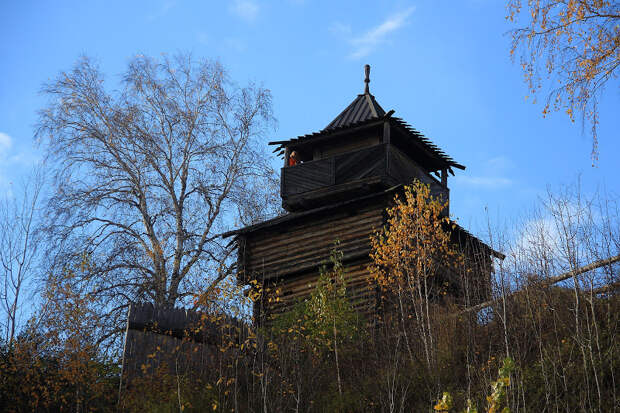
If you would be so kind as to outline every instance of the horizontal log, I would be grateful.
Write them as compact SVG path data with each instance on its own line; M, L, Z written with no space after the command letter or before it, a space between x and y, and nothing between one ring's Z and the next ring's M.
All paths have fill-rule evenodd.
M269 252L276 253L283 251L295 251L294 247L309 248L318 241L326 241L332 244L337 238L341 241L346 237L364 235L368 237L376 230L380 228L382 224L382 217L378 216L360 217L357 223L353 219L350 223L325 225L325 227L306 232L307 231L294 230L289 233L290 237L287 239L282 239L277 241L273 241L266 239L256 242L252 240L246 247L249 253L257 257Z
M336 248L340 251L348 250L355 246L365 246L369 247L371 245L368 232L365 232L343 235L333 238L323 239L317 242L292 249L282 250L275 254L264 255L262 256L250 253L246 266L250 268L256 267L265 268L288 262L296 263L309 257L323 257L328 259L332 251L335 247L334 242L339 239L340 243Z
M601 260L598 260L585 266L560 274L560 275L547 278L535 284L537 286L547 287L570 278L575 277L601 267L615 263L620 261L620 255L616 255L616 256ZM477 305L462 310L460 314L472 312L476 312L499 303L505 298L501 297L496 299L490 300ZM508 295L510 297L523 292L523 290L519 290Z
M288 278L284 279L277 283L273 284L274 288L279 288L285 294L289 291L295 291L306 288L315 288L319 275L318 273L313 273L303 277L300 277L291 283ZM345 270L344 280L347 287L351 286L358 281L367 277L369 273L366 269L360 269L356 271Z
M299 231L305 233L311 233L318 232L333 226L335 221L343 225L356 223L359 220L374 216L379 217L383 217L383 206L379 208L351 210L335 212L327 211L323 217L314 217L305 221L292 223L283 230L281 229L276 231L255 233L248 235L248 241L252 247L258 247L266 241L285 244L289 241L291 231Z
M272 289L276 288L281 291L278 301L273 300L264 304L269 313L281 313L304 298L309 297L316 287L319 275L317 271L303 276L292 279L286 278L275 284L270 284ZM362 262L346 267L344 276L348 299L350 300L356 310L360 309L364 311L369 308L375 308L376 304L376 293L370 279L370 274L367 269L368 262Z
M610 284L599 287L592 290L591 291L592 293L596 295L618 290L620 289L620 282L616 282Z
M287 289L287 286L279 287L285 290L277 297L280 297L280 300L292 301L297 301L298 298L308 295L317 288L317 282L312 282L303 287L295 289ZM368 292L369 288L366 277L363 282L359 284L353 285L347 282L346 286L347 290L347 294L364 290Z
M328 263L330 259L326 256L322 256L318 258L312 257L302 261L296 261L294 265L284 265L260 268L250 272L256 275L260 275L261 278L267 279L281 277L287 275L302 273L317 268ZM340 249L343 254L343 261L355 259L368 256L370 252L370 247L363 244L363 247L347 248L342 248ZM249 267L246 271L250 271Z

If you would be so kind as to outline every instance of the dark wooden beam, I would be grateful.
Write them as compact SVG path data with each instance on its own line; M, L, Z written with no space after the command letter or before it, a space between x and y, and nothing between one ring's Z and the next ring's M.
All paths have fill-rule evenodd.
M324 134L318 134L315 136L310 135L298 138L298 141L289 143L289 148L295 149L306 146L321 143L334 137L350 134L354 134L362 130L366 129L370 129L378 126L385 122L383 119L378 119L378 120L365 124L355 127L350 128L346 128L332 132Z
M386 144L390 143L391 127L390 122L386 121L385 123L384 121L383 134L383 143Z

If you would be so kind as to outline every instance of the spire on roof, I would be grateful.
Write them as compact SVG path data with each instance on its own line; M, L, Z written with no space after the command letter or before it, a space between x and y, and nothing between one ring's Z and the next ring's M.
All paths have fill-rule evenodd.
M330 122L324 130L327 130L336 128L349 126L357 123L376 118L380 118L384 116L385 112L375 99L373 95L369 93L370 73L370 65L366 64L364 68L365 70L365 92L357 96L351 104L334 119Z

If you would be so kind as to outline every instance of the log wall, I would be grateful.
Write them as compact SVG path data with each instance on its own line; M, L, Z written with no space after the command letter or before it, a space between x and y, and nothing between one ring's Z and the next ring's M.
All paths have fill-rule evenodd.
M385 209L391 202L393 194L361 199L355 203L350 202L337 207L321 208L307 214L300 214L288 220L240 234L237 239L240 269L239 281L247 283L251 280L256 280L272 292L278 289L278 297L268 294L255 308L255 316L277 314L309 295L315 288L321 266L329 264L330 254L338 240L337 248L343 255L347 293L358 312L370 315L376 312L378 305L378 291L371 279L367 267L370 262L370 236L384 226L386 221ZM452 241L462 246L472 270L465 286L461 274L446 274L436 277L437 282L449 284L448 293L460 302L479 303L488 297L488 285L492 269L488 249L474 250L468 243L473 241L472 236L456 231Z
M246 279L264 280L267 288L280 290L279 301L266 299L262 304L267 314L279 313L289 306L309 295L315 289L321 266L329 264L330 255L338 240L337 248L343 255L347 293L357 310L364 314L374 311L376 303L376 291L369 279L369 274L366 267L369 263L370 235L382 228L384 221L385 199L377 199L366 205L349 205L340 209L326 211L317 216L311 216L302 221L297 221L277 230L273 229L248 234L243 242L244 250L243 258Z
M363 206L358 209L350 205L345 209L327 211L320 215L286 225L282 228L248 234L244 243L244 267L247 279L273 279L315 270L322 264L327 262L336 242L339 241L338 249L344 254L344 261L367 256L370 250L370 235L384 225L384 204Z
M313 271L293 277L276 280L268 284L271 292L263 303L263 309L267 315L277 315L306 298L313 292L316 287L320 273L318 269ZM344 270L344 278L346 286L347 296L357 313L370 317L376 312L378 292L376 287L372 281L367 267L370 262L367 258L346 264ZM280 293L274 293L276 289Z

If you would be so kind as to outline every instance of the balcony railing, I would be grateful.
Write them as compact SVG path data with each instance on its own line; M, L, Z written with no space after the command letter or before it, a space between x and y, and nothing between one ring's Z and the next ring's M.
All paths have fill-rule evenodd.
M435 196L441 195L447 200L449 195L448 188L444 186L436 179L427 173L399 149L390 144L382 144L323 159L303 163L295 166L282 168L281 177L281 195L284 200L318 191L327 196L331 187L339 191L346 190L346 183L363 183L367 181L380 181L386 185L408 184L417 179L431 186L431 191Z

